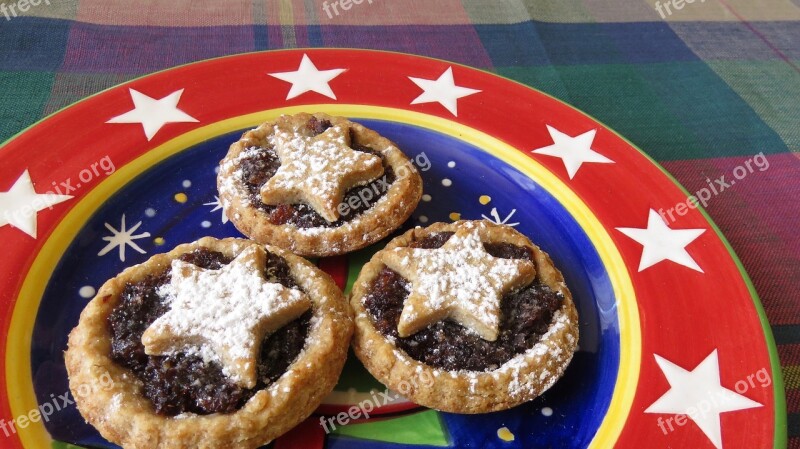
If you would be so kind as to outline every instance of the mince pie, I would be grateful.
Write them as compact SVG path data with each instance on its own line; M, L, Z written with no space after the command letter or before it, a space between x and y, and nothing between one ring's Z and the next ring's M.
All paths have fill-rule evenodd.
M356 328L353 344L356 355L378 380L416 403L440 410L458 413L481 413L506 409L533 399L549 388L563 374L578 344L578 322L577 311L561 274L554 266L548 255L511 227L483 221L459 221L451 224L437 223L425 228L415 228L394 239L365 265L354 285L350 301L355 313Z
M326 256L342 254L364 247L381 239L397 228L409 217L421 198L422 184L418 171L407 157L389 140L357 123L320 113L312 114L300 113L292 116L286 115L246 132L239 141L234 143L221 163L217 183L221 203L227 216L242 233L258 242L272 244L305 256Z
M102 376L111 377L113 386L89 396L75 394L80 412L108 440L127 448L256 448L276 438L309 416L336 383L347 355L348 343L353 329L351 311L334 281L307 261L281 249L241 239L205 239L183 245L126 270L104 284L82 312L78 326L71 332L65 358L71 390L75 393L82 385L90 385Z

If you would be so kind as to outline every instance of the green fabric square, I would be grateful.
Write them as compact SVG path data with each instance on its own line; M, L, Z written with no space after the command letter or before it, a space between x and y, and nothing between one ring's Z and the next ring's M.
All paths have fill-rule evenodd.
M332 433L361 440L366 440L390 443L398 443L445 447L448 447L448 437L438 412L434 410L426 410L405 415L391 416L384 419L338 427Z
M122 74L103 74L93 73L89 74L81 73L57 73L54 78L54 82L51 94L44 108L43 115L51 114L61 109L71 105L99 92L123 83L135 78L138 75Z
M678 63L571 65L497 68L497 73L543 91L582 110L627 138L657 160L671 160L734 156L764 152L768 154L787 151L787 144L797 150L800 142L800 129L796 125L800 109L793 102L800 94L800 83L793 80L800 78L779 63L716 62L711 69L703 62L686 61Z
M681 159L701 155L705 150L698 140L641 75L633 65L610 64L606 65L563 65L555 67L567 96L555 96L569 99L570 104L590 115L626 138L657 160Z
M565 102L571 103L571 100L557 70L552 66L532 66L530 67L501 67L494 70L497 74L537 89L561 100Z
M668 155L662 159L685 159L723 157L755 154L763 151L768 154L787 151L786 145L775 131L771 129L748 102L744 99L704 62L682 62L678 63L658 63L638 65L634 67L657 94L663 103L696 138L701 148L686 148L674 155ZM757 82L763 87L769 85L762 79Z
M523 4L528 11L531 18L536 21L556 23L591 23L595 22L590 11L587 9L585 0L561 0L554 2L543 2L536 0L524 0Z
M0 72L0 86L4 86L0 91L0 142L6 140L41 118L43 109L49 97L54 78L53 73L41 72Z
M800 75L787 62L775 60L776 61L712 61L707 64L742 98L743 98L768 126L776 132L791 151L796 152L800 151L800 104Z

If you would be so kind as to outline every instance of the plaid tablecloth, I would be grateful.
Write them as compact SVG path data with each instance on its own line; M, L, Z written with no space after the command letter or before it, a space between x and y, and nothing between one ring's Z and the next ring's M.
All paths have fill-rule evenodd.
M709 200L707 208L742 260L762 300L778 344L787 390L790 448L800 448L800 233L797 229L800 206L800 6L799 0L490 0L293 0L250 2L224 2L213 0L181 0L163 1L83 0L75 3L58 0L6 1L0 5L0 141L8 138L40 118L89 95L139 75L206 58L251 51L298 47L354 47L393 50L441 58L489 70L538 88L585 111L621 133L661 163L692 193L706 186L709 179L727 176L758 154L763 168Z

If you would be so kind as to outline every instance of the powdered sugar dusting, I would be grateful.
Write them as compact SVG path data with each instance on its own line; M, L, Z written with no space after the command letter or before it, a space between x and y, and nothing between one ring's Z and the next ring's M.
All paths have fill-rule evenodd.
M482 394L478 388L481 384L481 377L489 376L496 382L500 382L502 377L510 398L530 398L534 395L538 395L549 389L560 377L567 362L572 356L574 346L563 348L554 344L552 340L557 340L556 334L562 333L570 326L568 314L559 309L554 315L552 322L547 332L540 337L540 341L526 351L513 357L498 368L489 372L462 370L450 370L432 369L433 378L438 378L443 374L448 375L453 379L466 378L468 393L478 395ZM398 349L394 349L395 358L408 366L412 363L408 355ZM567 333L567 340L571 342L575 341L574 335ZM545 357L552 362L548 365L544 363ZM420 372L421 366L417 364L416 371Z
M220 203L225 211L230 210L233 197L244 207L254 206L251 201L249 193L245 188L243 173L240 167L243 161L253 157L263 149L257 146L251 146L243 150L235 157L226 158L220 166L222 171L231 175L221 177L219 181ZM357 216L343 223L335 228L341 234L346 235L354 229L360 228L365 220L377 215L390 214L395 212L390 208L392 203L390 195L383 195L371 204L371 208L374 212L367 217ZM382 161L376 156L346 148L359 157L367 156L370 160L379 162L370 162L370 169L377 169L375 176L348 177L353 186L366 185L378 178L383 171ZM308 237L324 236L331 233L332 228L324 226L302 228L288 222L282 226L294 227L293 231ZM267 139L273 145L278 143L277 139L289 140L289 146L299 146L304 136L299 131L280 131L281 137L277 137L278 131ZM303 197L289 195L281 202L288 203L305 203L315 207ZM392 152L400 151L394 146L388 145L380 151L385 156ZM359 233L355 238L366 241L372 237L367 233ZM300 156L298 161L310 167L310 162L306 162L306 156ZM329 205L338 209L341 199L336 202L329 202ZM405 167L416 174L416 168L410 163ZM337 161L349 162L349 158L337 158ZM336 129L341 130L341 127L332 127L329 131ZM317 162L315 166L322 166L322 162ZM332 247L331 251L337 251L338 247ZM335 140L342 143L341 136ZM349 189L343 188L342 195ZM320 214L329 221L330 217ZM324 182L330 187L331 183Z
M351 220L345 222L336 228L342 230L344 234L353 229L360 226L364 219L370 219L370 217L357 216ZM312 227L308 228L297 228L298 233L309 236L319 236L331 232L331 228L325 227ZM372 204L372 208L380 213L391 213L391 211L388 207L390 200L390 195L384 195ZM365 240L369 238L369 234L365 234L357 237Z
M224 373L234 381L249 387L255 385L258 346L266 335L298 317L310 307L310 299L301 291L266 281L263 276L265 254L263 248L253 245L243 251L234 261L218 270L207 270L179 260L172 261L172 281L160 287L157 293L165 298L170 310L155 321L143 334L142 341L148 355L161 355L183 352L198 355L208 362L215 361L222 365Z
M457 232L439 249L428 249L401 247L384 253L383 263L410 281L411 293L405 301L398 326L400 336L408 336L438 320L450 317L487 340L494 341L499 333L500 301L505 292L529 283L535 278L535 268L530 261L519 259L505 259L493 257L484 250L478 228Z
M544 366L540 371L529 369L530 363L536 363L548 354L552 360L560 361L570 358L573 353L549 342L554 335L563 332L569 325L569 316L560 309L553 315L553 320L548 330L534 347L504 363L496 372L510 374L511 378L508 387L509 394L513 397L528 396L536 390L540 393L550 388L560 376L561 372L552 372ZM556 367L563 368L564 363L556 363ZM533 377L538 371L538 378Z
M120 410L122 403L123 396L122 393L115 393L112 397L110 403L109 401L108 410L109 414L116 414Z
M274 131L267 139L281 159L281 165L275 174L262 188L262 198L266 204L278 204L282 202L302 201L314 208L316 212L330 222L336 221L339 217L338 207L347 189L370 181L384 173L381 157L354 150L348 146L347 135L349 130L338 126L333 126L317 136L310 137L296 130L287 131L275 124Z
M228 197L235 197L246 206L250 205L249 195L245 189L243 181L243 173L240 167L242 162L247 159L254 158L262 149L256 146L252 146L243 150L235 157L224 160L221 165L221 171L226 172L231 172L233 176L228 176L219 178L220 203L224 210L228 210L231 205Z

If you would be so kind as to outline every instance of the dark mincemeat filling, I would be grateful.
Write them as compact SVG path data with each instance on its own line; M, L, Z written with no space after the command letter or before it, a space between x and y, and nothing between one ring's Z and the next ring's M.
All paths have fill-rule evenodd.
M258 365L258 384L252 389L242 388L229 380L223 373L220 365L216 363L205 363L200 357L183 354L164 356L147 356L141 341L142 334L154 321L169 310L165 300L157 294L157 288L171 281L170 271L166 270L158 274L151 275L139 282L126 284L118 304L108 318L112 337L112 360L132 371L143 384L143 395L151 400L158 414L172 416L187 412L203 415L215 413L230 413L239 409L257 392L267 387L282 375L304 347L309 328L311 310L269 336L262 342ZM206 269L219 269L233 260L221 253L204 249L199 249L182 255L180 259ZM276 282L288 287L298 287L291 276L287 262L282 257L269 253L264 276L271 282Z
M268 180L274 176L281 164L276 152L271 148L260 148L253 156L245 158L241 161L242 177L249 196L250 202L269 216L269 221L274 225L291 224L301 228L325 227L336 228L350 221L372 207L388 190L386 186L392 184L396 178L391 167L384 161L384 175L366 185L351 188L344 196L342 204L354 204L355 208L348 206L348 214L341 216L336 222L330 223L321 216L311 207L305 204L291 204L267 205L262 202L260 192L261 188ZM332 126L330 122L312 117L307 126L310 135L314 136L320 134ZM358 144L354 131L350 129L351 148L357 151L373 154L383 159L382 155L370 147ZM366 190L371 190L372 199L363 202L359 196L360 191L365 196Z
M411 336L404 338L398 336L397 327L405 299L408 295L407 280L391 269L384 267L372 284L364 300L364 305L371 315L378 331L387 336L394 338L396 346L413 358L428 365L449 370L487 371L495 369L515 356L533 347L548 330L554 314L562 305L563 296L537 281L515 292L509 293L502 298L499 336L495 342L486 341L453 321L445 320L437 322ZM505 243L498 244L486 243L484 247L488 253L496 257L534 260L530 249ZM453 234L449 232L436 233L411 243L411 247L432 249L441 247Z

